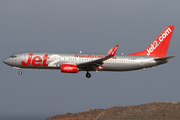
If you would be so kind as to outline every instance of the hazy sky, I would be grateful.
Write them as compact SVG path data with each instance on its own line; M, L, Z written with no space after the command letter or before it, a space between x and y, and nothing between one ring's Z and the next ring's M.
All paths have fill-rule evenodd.
M34 119L42 120L58 114L65 114L69 112L75 113L84 111L89 109L108 108L116 106L124 106L144 104L150 102L163 102L167 101L174 102L180 102L179 88L180 82L180 66L179 62L180 58L179 52L180 39L178 36L180 32L180 0L135 0L46 0L0 0L0 53L1 57L0 68L0 119L13 119L10 117L17 117L18 120L22 119L33 120L29 117L34 117ZM168 63L157 67L148 69L128 72L91 72L92 76L89 80L85 76L86 72L80 72L77 74L69 74L61 73L60 70L32 70L22 69L23 75L18 75L18 70L3 64L3 60L13 54L21 52L34 51L57 52L76 52L83 51L83 53L101 53L106 54L111 47L119 43L119 48L116 54L128 54L146 49L154 40L168 25L175 25L171 43L168 51L167 56L176 55L176 58L171 59Z

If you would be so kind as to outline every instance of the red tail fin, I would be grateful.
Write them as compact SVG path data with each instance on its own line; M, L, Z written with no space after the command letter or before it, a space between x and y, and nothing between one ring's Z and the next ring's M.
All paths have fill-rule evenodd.
M132 55L138 55L147 56L162 57L166 57L166 55L171 39L173 32L175 26L167 26L167 27L159 36L146 50L134 53L129 54Z

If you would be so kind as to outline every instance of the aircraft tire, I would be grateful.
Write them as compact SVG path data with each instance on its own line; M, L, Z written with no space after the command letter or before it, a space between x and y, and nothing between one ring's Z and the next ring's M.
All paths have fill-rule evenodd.
M22 75L22 73L23 72L19 71L19 75Z
M89 78L91 77L91 74L90 73L86 73L86 77Z

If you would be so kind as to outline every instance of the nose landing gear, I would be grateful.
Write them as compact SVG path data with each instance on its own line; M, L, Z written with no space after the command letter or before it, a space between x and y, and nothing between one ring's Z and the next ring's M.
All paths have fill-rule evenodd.
M91 75L87 70L86 77L89 78L91 77Z
M18 74L21 75L22 75L22 72L20 70Z
M19 70L18 74L21 75L22 75L21 68L17 67L13 67L14 69L18 69Z

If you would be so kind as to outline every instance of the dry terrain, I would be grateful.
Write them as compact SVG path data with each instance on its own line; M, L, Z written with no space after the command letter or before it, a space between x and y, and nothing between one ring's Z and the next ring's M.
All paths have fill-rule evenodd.
M72 114L74 113L68 113L64 115L58 115L51 118L45 119L48 120L180 120L180 103L174 102L168 102L160 103L155 102L151 103L133 106L120 107L118 106L107 109L103 109L87 110L88 111Z

